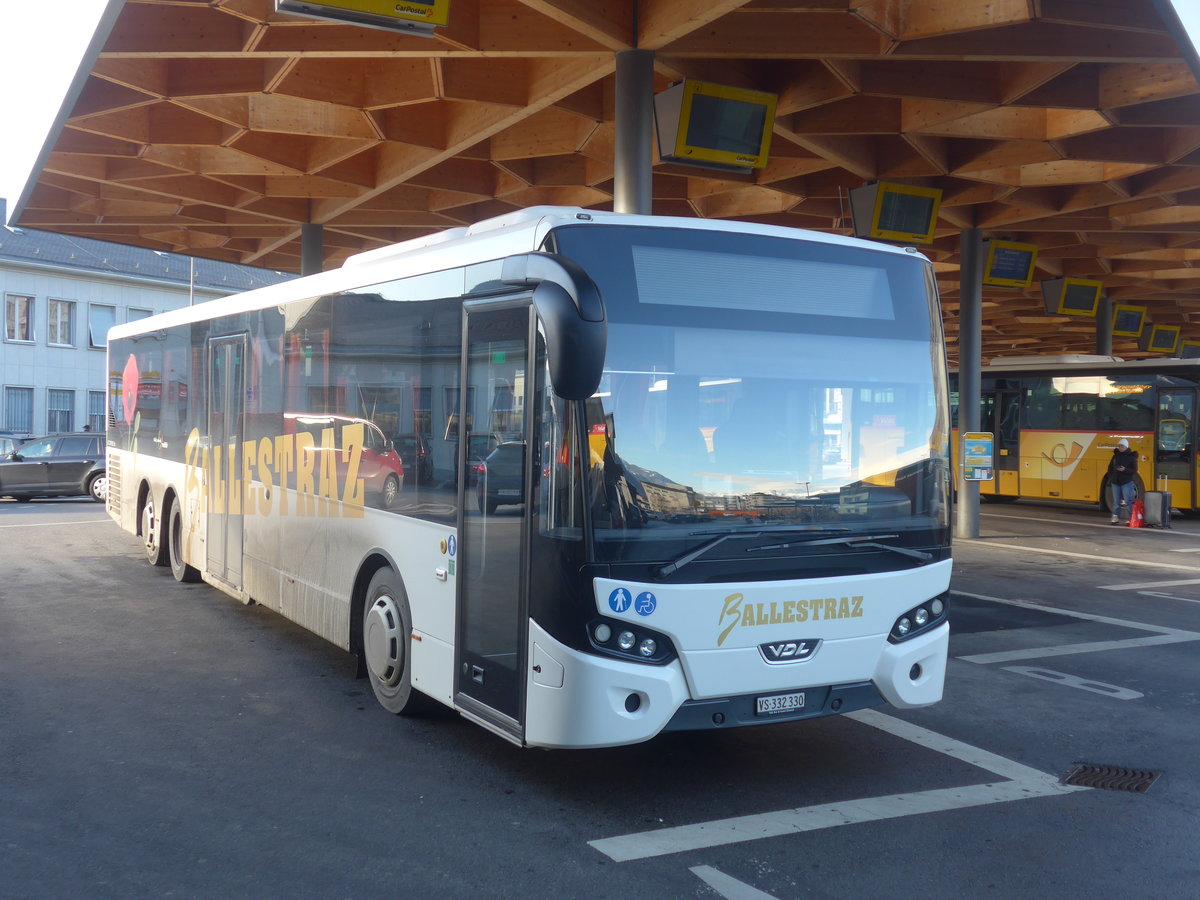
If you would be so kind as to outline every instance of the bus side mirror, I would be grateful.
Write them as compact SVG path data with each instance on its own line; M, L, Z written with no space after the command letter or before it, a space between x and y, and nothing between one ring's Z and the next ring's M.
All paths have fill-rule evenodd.
M600 383L607 343L607 325L605 308L596 285L582 268L571 260L549 253L527 253L504 259L502 279L506 284L532 286L534 307L546 332L549 373L554 392L566 400L582 400L594 395Z
M546 334L549 373L553 390L561 397L568 400L583 400L593 395L600 384L607 342L607 325L605 321L594 322L582 319L566 289L554 282L543 281L534 288L533 302Z

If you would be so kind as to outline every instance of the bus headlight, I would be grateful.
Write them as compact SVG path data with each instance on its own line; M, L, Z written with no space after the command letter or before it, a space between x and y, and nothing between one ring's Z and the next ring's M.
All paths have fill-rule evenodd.
M588 642L593 650L607 655L640 662L661 665L676 657L676 653L672 641L667 636L635 624L613 620L597 619L587 625Z
M948 618L949 590L941 595L907 611L897 618L888 637L889 642L896 643L926 632L938 626Z

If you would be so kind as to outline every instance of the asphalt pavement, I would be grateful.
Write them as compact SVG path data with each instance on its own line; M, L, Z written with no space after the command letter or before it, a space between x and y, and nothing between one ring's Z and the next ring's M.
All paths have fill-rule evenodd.
M1175 520L1172 530L1112 528L1095 509L1065 505L983 505L981 538L956 542L951 657L944 702L912 712L883 707L850 716L716 733L667 735L641 745L597 751L522 751L448 711L423 718L395 718L379 709L346 654L265 609L238 603L203 584L181 585L145 562L137 541L109 522L100 505L82 499L0 503L0 896L7 898L460 898L1031 898L1192 898L1200 875L1200 785L1195 746L1200 717L1200 520ZM1086 787L1061 783L1080 763Z

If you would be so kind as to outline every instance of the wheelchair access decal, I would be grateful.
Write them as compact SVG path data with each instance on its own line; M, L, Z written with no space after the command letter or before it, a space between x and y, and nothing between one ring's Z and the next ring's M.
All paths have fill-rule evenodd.
M616 613L624 613L632 607L637 614L644 617L652 614L657 606L657 600L654 594L648 591L640 593L635 600L630 590L621 587L613 590L609 595L608 602L611 610Z

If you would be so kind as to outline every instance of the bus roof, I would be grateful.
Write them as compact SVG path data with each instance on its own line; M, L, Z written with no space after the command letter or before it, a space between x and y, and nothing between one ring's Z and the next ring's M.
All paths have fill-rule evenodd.
M915 249L836 235L779 226L725 220L625 214L570 207L537 206L524 209L464 227L449 229L412 240L350 256L341 267L286 282L176 310L112 328L110 337L118 339L147 331L267 307L296 299L320 296L390 280L449 269L538 250L551 229L566 225L605 224L735 232L842 246L855 246L880 252L924 257Z

